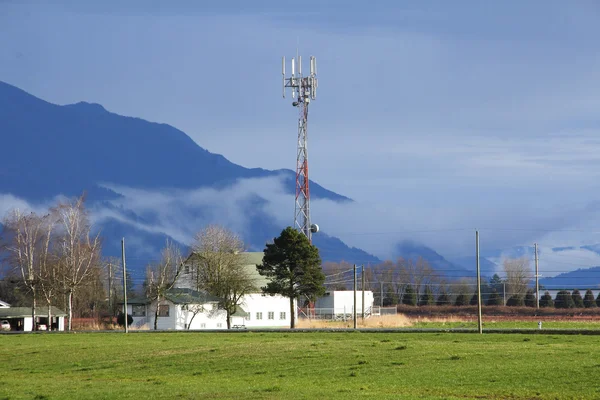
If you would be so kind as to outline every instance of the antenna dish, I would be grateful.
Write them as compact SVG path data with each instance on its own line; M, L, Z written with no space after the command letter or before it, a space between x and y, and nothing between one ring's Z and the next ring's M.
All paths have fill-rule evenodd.
M312 233L315 233L319 232L319 226L316 224L311 224L311 225L310 229Z

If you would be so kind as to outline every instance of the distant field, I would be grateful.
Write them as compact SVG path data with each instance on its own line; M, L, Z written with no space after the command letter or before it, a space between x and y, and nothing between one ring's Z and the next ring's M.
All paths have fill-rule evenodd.
M504 398L516 399L600 398L600 349L597 336L523 335L432 333L364 333L359 332L311 333L271 333L239 332L232 333L99 333L0 335L0 358L3 364L0 379L0 399L149 399L170 398L193 399L322 399L345 398L410 399L416 398L435 399Z
M365 319L364 323L359 317L357 321L357 328L419 328L434 329L477 328L477 316L441 316L431 317L409 316L401 314L391 316L373 317ZM514 316L483 316L483 329L538 329L538 322L542 321L542 329L583 329L600 330L600 319L587 320L565 317L561 317L556 319L534 318ZM353 328L352 320L345 321L311 320L301 319L298 327L307 328Z

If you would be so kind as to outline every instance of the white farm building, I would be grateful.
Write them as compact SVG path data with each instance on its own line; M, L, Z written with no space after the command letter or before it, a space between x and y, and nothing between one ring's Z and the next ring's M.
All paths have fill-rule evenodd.
M342 291L328 291L322 296L317 298L314 310L311 309L312 317L328 319L348 319L353 318L355 297L355 292L350 290ZM361 316L364 310L365 316L371 316L374 302L374 298L373 291L364 291L364 309L363 306L363 291L356 291L356 312L357 316Z
M202 292L195 290L195 268L193 268L194 257L190 256L184 265L174 288L159 303L151 302L144 298L132 299L128 301L127 311L133 318L132 326L140 328L144 327L153 328L155 313L158 307L157 330L174 330L227 329L226 312L218 307L219 299ZM262 263L263 252L249 252L240 254L245 258L245 267L254 281L256 291L242 297L238 310L231 317L231 327L261 328L283 328L290 327L291 320L289 299L279 295L272 296L263 295L260 288L267 284L267 279L257 273L256 265ZM294 313L297 318L297 308L294 300Z

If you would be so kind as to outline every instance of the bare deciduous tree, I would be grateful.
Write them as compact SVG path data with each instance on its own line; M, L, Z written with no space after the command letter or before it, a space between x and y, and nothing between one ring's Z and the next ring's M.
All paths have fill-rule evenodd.
M4 234L6 242L6 249L8 253L8 260L17 271L26 287L32 292L32 312L33 328L35 331L36 310L37 302L36 290L35 271L38 254L38 248L41 237L41 226L39 217L34 213L23 213L20 209L15 209L6 216L3 222L4 228Z
M168 291L172 289L177 281L180 273L180 269L183 260L179 248L168 240L165 247L162 251L162 255L161 259L158 263L149 265L146 272L146 294L149 300L156 301L155 315L153 329L157 330L159 312L161 300L163 301Z
M246 264L243 252L245 247L243 242L237 234L221 226L212 225L205 228L196 234L192 250L194 259L193 266L197 271L197 278L196 285L198 290L202 290L221 299L220 306L227 312L227 329L231 328L231 317L241 305L241 301L243 296L258 290L251 272L246 269Z
M40 291L46 302L48 308L47 312L48 324L47 329L52 331L52 304L54 299L59 288L57 265L54 255L51 253L52 249L51 245L53 240L53 236L56 223L55 215L51 213L41 218L43 237L40 243L40 253L38 258L37 279Z
M99 235L91 236L91 227L87 212L84 206L84 196L73 201L60 203L51 211L56 215L57 225L57 238L55 252L57 259L59 281L67 298L68 318L68 330L72 329L73 301L73 294L92 272L92 268L100 263L100 253L101 247Z
M506 277L506 283L508 287L508 291L511 296L517 296L521 297L525 295L527 288L527 286L532 276L529 259L526 257L519 257L521 258L505 259L503 262L503 266Z

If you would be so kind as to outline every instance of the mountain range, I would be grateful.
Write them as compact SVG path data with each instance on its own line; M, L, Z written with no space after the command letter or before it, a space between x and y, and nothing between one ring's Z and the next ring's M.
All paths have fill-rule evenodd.
M236 185L275 180L289 198L290 216L295 188L295 172L289 169L271 170L243 167L201 147L183 132L169 125L114 114L98 104L83 102L67 105L56 105L38 98L16 87L0 81L0 132L4 151L0 168L0 195L10 194L35 205L51 204L57 196L74 197L86 193L88 207L96 218L104 240L103 252L108 256L120 256L120 239L126 237L128 264L134 272L142 273L147 262L156 259L167 238L186 244L197 230L207 223L227 223L243 215L245 230L243 236L249 250L261 251L268 240L277 235L286 225L273 216L275 209L287 206L273 204L268 194L255 190L237 198ZM433 267L452 278L475 276L475 257L466 257L448 260L431 248L412 241L402 241L396 246L393 256L414 259L421 257L429 261ZM324 232L313 235L313 243L319 248L323 261L345 261L358 264L379 264L381 259L359 248L348 246L341 240ZM311 198L343 204L353 200L311 181ZM492 253L480 260L483 276L491 276L498 268ZM207 193L214 198L212 203L204 201ZM228 202L236 209L219 207Z

